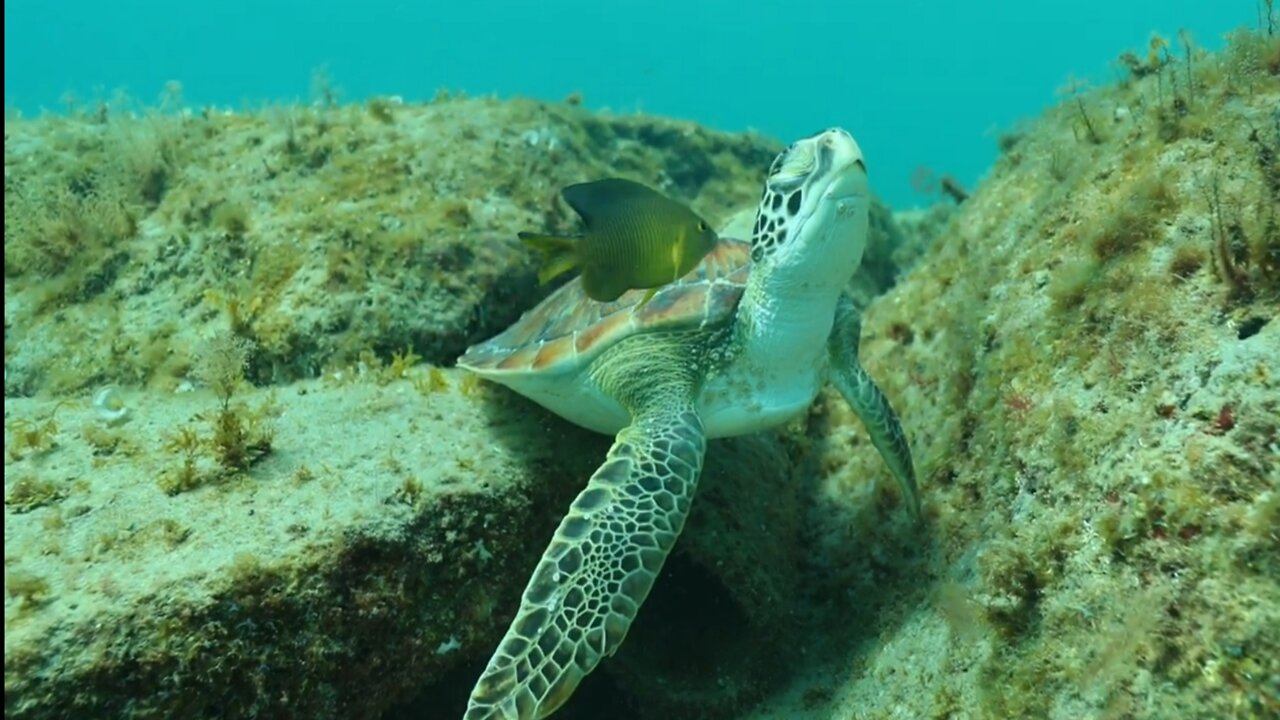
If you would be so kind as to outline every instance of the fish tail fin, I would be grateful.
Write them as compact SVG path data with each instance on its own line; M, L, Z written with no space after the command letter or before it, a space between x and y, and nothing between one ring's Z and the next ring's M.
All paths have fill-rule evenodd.
M545 285L561 275L574 269L579 263L577 252L577 239L566 237L526 232L519 232L519 239L540 252L544 259L538 273L539 284Z

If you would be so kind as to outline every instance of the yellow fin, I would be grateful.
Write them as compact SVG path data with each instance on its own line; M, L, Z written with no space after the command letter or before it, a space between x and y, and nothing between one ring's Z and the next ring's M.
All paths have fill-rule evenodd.
M539 285L545 285L561 275L574 269L577 265L577 259L573 255L565 254L560 254L546 259L538 272Z
M538 272L539 284L545 285L564 273L572 270L578 266L577 239L526 232L519 232L519 239L539 251L544 258Z

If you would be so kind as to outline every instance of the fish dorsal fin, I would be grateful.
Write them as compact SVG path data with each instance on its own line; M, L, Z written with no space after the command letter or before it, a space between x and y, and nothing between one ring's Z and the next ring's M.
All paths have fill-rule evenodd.
M607 178L599 180L571 185L564 188L561 194L564 199L582 219L585 225L590 229L597 218L608 213L610 209L621 203L644 201L664 200L665 196L642 184L621 178Z

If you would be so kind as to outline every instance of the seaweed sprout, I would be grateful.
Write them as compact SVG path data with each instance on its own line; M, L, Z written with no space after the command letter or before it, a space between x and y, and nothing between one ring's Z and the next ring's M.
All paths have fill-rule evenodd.
M1082 94L1087 88L1087 83L1070 76L1066 85L1059 90L1060 94L1073 99L1082 125L1085 131L1085 138L1094 145L1100 145L1103 141L1087 111ZM1078 127L1073 125L1073 130L1079 138Z
M212 390L219 399L224 410L229 406L230 400L240 383L244 381L244 372L253 344L251 340L227 332L218 334L207 343L195 369L196 376Z
M214 421L214 434L212 441L219 462L226 468L233 471L245 470L256 459L270 450L271 442L270 432L254 426L254 422L243 415L242 409L232 404L232 396L243 381L249 353L253 347L252 341L225 331L210 340L197 366L197 374L216 394L220 402L220 409Z
M57 438L59 426L56 420L56 413L63 403L59 401L43 420L33 420L26 418L16 418L6 422L5 429L7 433L5 447L7 460L16 461L28 455L37 455L45 453L57 446Z

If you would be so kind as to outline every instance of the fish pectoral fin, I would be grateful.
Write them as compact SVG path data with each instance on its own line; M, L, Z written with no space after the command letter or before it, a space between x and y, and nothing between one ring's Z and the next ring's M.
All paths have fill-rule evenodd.
M524 232L518 233L519 239L543 254L543 262L538 272L539 283L545 285L561 275L574 269L578 265L577 248L577 239L566 237Z
M671 252L672 270L672 281L678 280L681 275L681 261L684 255L684 237L672 244Z
M546 285L561 275L574 269L577 265L576 257L568 254L562 254L548 258L539 269L538 274L539 285Z

